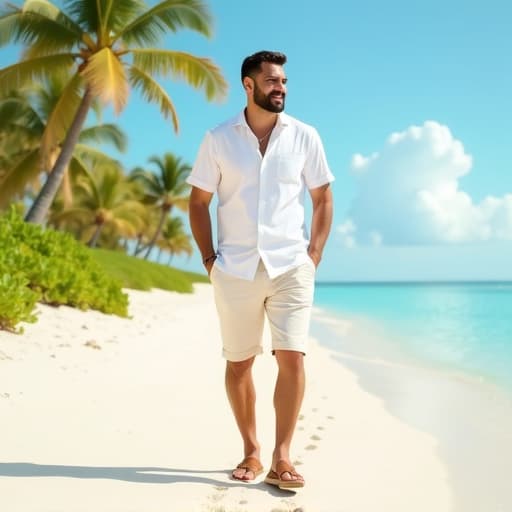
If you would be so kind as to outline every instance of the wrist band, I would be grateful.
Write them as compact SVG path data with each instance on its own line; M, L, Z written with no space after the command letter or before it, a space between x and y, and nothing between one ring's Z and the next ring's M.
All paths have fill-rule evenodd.
M215 253L203 259L203 264L205 265L211 260L213 260L217 258L217 254Z

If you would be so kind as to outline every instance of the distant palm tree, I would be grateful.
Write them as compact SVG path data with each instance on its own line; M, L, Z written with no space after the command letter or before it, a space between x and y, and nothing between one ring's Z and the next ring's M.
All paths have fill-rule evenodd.
M149 159L149 162L155 164L157 168L157 173L139 168L134 169L131 174L131 179L141 184L144 190L145 195L144 202L156 208L160 211L160 217L156 228L146 247L145 259L147 259L150 253L161 233L166 220L175 206L183 211L187 211L188 207L188 194L189 186L185 181L191 169L189 165L182 162L181 158L177 157L171 153L165 153L162 158L154 156Z
M11 149L10 158L5 162L0 180L0 208L4 207L14 198L23 196L30 184L36 192L40 189L40 177L44 169L52 168L49 164L57 159L62 139L57 141L58 145L45 155L42 151L44 145L42 141L47 126L51 119L52 112L59 99L65 81L63 75L53 75L39 85L32 85L21 91L10 94L0 100L0 142L4 136ZM83 160L112 161L110 157L101 151L86 144L89 143L111 143L119 152L126 148L126 136L115 124L101 124L82 129L68 165L64 170L63 193L65 206L69 206L71 202L71 187L69 170L75 174L82 173L84 166Z
M160 249L170 252L169 265L174 255L179 254L184 254L191 256L193 252L193 247L190 235L185 234L183 220L179 217L168 217L157 244Z
M92 171L78 178L75 188L75 197L73 206L54 215L53 222L68 224L80 226L81 237L91 248L96 246L103 229L109 229L118 236L133 238L140 228L146 207L139 200L136 187L128 181L119 167L102 165L97 167Z
M164 0L149 8L143 0L64 0L64 11L47 0L26 0L22 7L7 4L0 13L0 45L11 42L24 44L26 48L22 61L0 70L0 94L18 89L28 81L71 69L73 73L52 115L52 122L47 125L44 138L45 149L55 147L63 130L67 133L59 155L46 182L27 215L27 220L42 223L57 192L82 127L94 98L113 103L116 112L120 112L127 102L130 86L138 90L147 101L158 104L164 117L171 117L175 130L179 127L175 108L168 94L156 80L156 75L183 79L193 86L204 90L208 99L219 98L225 94L227 85L218 68L209 59L197 57L185 52L147 47L159 42L166 33L188 28L208 36L211 32L211 17L205 4L200 0Z

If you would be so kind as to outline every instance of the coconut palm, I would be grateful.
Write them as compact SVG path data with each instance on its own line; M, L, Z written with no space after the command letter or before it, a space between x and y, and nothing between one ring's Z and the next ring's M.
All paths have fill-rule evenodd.
M161 158L156 156L150 157L149 162L155 164L157 171L156 173L141 168L137 168L132 171L131 179L141 184L145 192L145 197L144 202L158 209L160 213L159 221L155 231L148 243L145 255L146 260L159 237L161 233L166 220L175 206L183 211L187 211L188 205L188 192L189 186L185 181L191 169L190 166L171 153L165 153Z
M61 139L50 153L43 154L41 141L53 109L57 103L64 86L65 76L56 74L50 77L39 85L32 85L23 91L10 94L0 100L0 142L3 134L12 150L9 161L4 164L2 176L0 176L0 208L5 207L13 198L23 196L30 184L36 192L40 189L40 176L44 168L49 169L48 162L55 162L60 151ZM88 143L110 143L119 151L126 149L126 136L115 124L101 124L82 129L68 165L64 170L63 193L65 207L71 204L71 193L70 172L75 175L84 171L84 160L111 161L110 157L101 151L92 147Z
M0 13L0 44L22 42L26 48L23 58L20 62L0 70L0 93L19 88L28 81L50 75L61 70L72 70L72 74L46 128L43 143L45 149L55 147L62 134L66 133L62 148L46 182L27 215L27 220L42 223L61 182L83 124L95 97L111 103L118 114L127 103L129 88L137 89L147 101L158 104L163 115L172 119L174 129L178 131L178 117L170 97L155 77L160 76L183 79L194 87L203 89L208 99L221 98L228 87L217 66L208 59L195 56L186 52L148 47L159 42L166 33L188 28L207 36L211 34L211 17L205 4L199 0L164 0L149 8L143 0L63 0L63 10L47 0L26 0L22 7L7 4Z
M120 168L112 165L98 165L93 170L78 178L75 188L74 205L55 214L52 221L62 224L69 224L76 229L79 225L81 233L81 238L91 247L95 247L98 241L103 229L108 229L118 237L134 237L140 228L146 207L139 200L137 189L134 184L128 181Z
M193 248L190 235L187 235L184 230L183 220L179 217L168 217L157 244L160 250L168 251L170 254L169 265L174 255L179 254L184 254L191 256L193 252Z

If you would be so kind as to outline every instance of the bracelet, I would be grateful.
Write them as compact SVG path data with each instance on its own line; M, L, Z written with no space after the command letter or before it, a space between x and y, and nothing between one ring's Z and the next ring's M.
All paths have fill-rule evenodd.
M209 261L214 260L217 258L217 254L215 253L203 259L203 264L206 265Z

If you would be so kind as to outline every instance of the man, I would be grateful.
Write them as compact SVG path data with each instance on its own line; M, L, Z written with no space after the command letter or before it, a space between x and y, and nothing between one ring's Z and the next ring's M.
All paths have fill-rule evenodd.
M283 113L288 81L283 68L287 58L283 53L262 51L248 57L243 61L241 76L247 99L246 108L236 117L206 133L188 182L192 187L190 202L190 220L192 231L213 286L223 342L223 355L227 359L225 379L227 395L243 440L244 458L231 475L235 480L250 481L263 471L256 432L255 391L251 372L255 357L262 352L261 340L265 313L268 320L272 337L272 351L279 366L274 396L276 419L276 436L271 468L265 481L281 488L304 487L304 478L293 469L290 457L290 446L304 394L305 382L304 361L313 296L315 270L319 263L332 221L332 196L329 184L334 178L328 167L322 145L316 130ZM214 192L218 195L217 222L218 239L217 250L213 244L209 206ZM313 207L310 238L305 228L304 190L308 187Z

